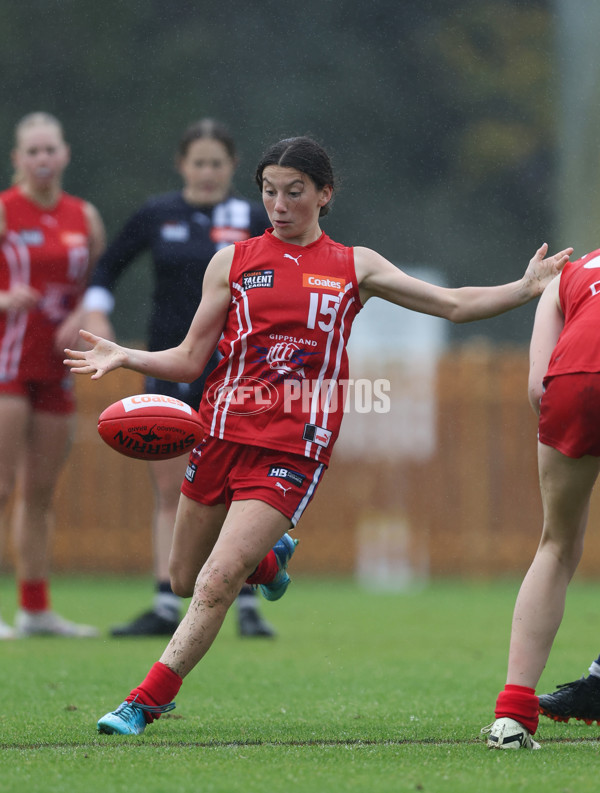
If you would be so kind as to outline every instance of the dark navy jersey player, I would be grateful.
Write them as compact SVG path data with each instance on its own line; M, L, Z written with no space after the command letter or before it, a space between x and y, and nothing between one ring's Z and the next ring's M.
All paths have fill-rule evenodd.
M183 181L183 189L150 197L126 222L98 263L84 299L85 314L80 323L95 334L115 338L108 317L114 305L113 294L118 280L138 255L149 252L151 256L153 289L146 344L151 351L178 345L185 336L201 300L204 275L208 263L219 249L238 241L263 234L270 222L262 204L236 196L231 186L237 162L235 144L225 125L210 119L202 119L186 129L178 145L176 167ZM168 560L180 489L187 457L149 463L156 499L154 522L154 548L156 591L153 608L128 624L113 628L113 636L171 635L178 626L181 604L170 588ZM216 351L199 379L189 384L146 378L146 393L160 393L179 398L198 409L205 380L218 361ZM245 636L273 636L273 630L260 616L254 591L247 587L238 598L239 632Z

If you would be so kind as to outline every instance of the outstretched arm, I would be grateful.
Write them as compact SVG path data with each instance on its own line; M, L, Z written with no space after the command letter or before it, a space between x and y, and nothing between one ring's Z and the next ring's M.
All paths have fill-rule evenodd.
M229 246L216 253L206 271L203 284L203 297L185 338L177 347L153 352L127 348L83 330L79 334L92 348L84 351L65 350L67 357L64 362L75 374L91 374L92 379L98 379L111 370L121 367L137 371L147 376L178 382L191 382L201 375L216 346L224 326L231 298L229 284L229 272L233 255L234 246Z
M568 248L545 259L549 247L544 243L531 260L522 278L514 282L492 287L476 287L446 288L431 284L409 276L374 251L364 248L355 248L355 265L363 303L371 297L376 296L415 311L441 317L456 323L463 323L493 317L526 303L540 295L548 283L561 271L573 249Z

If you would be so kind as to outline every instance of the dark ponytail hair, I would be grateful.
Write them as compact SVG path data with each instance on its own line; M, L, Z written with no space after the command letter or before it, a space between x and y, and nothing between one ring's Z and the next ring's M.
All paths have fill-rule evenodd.
M270 165L292 168L309 176L318 190L328 185L334 190L334 176L330 158L324 149L314 140L305 136L283 139L270 147L262 157L256 169L255 178L258 187L262 191L264 169ZM332 199L320 209L320 217L328 214Z
M192 143L200 139L211 139L220 142L224 147L232 160L236 161L236 148L234 140L227 126L221 122L211 118L205 118L191 124L186 129L180 139L177 149L177 156L179 160L185 158Z

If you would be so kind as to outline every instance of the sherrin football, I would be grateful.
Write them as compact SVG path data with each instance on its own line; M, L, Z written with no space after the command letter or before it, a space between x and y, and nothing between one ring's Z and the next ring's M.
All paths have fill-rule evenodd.
M98 431L103 440L113 449L129 457L145 460L165 460L189 453L202 438L204 434L198 414L191 406L176 398L159 394L140 394L121 399L107 407L100 415L98 421Z

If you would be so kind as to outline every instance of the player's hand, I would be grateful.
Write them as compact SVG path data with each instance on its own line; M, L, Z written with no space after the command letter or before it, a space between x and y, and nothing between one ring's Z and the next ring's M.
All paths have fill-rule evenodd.
M573 251L572 247L567 248L551 256L545 258L548 251L548 246L545 242L536 252L530 261L523 278L526 288L531 289L535 296L541 294L545 288L561 271L567 262Z
M9 290L0 292L0 311L5 312L12 310L29 310L35 307L40 301L42 296L39 291L26 284L17 284Z
M91 379L98 379L108 372L125 365L127 358L127 354L124 348L114 342L95 335L85 330L80 330L79 335L83 341L90 345L91 349L81 351L68 349L63 350L67 357L63 362L74 374L91 374Z

